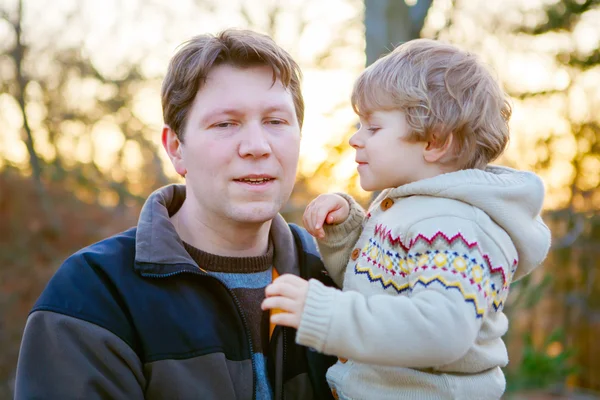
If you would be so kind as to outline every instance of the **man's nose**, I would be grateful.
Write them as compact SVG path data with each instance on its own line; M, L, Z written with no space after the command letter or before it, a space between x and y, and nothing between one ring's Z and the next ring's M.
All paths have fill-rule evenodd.
M239 151L241 157L249 157L259 158L271 154L272 150L268 138L268 133L262 123L254 122L246 125L243 129L242 142L241 140Z

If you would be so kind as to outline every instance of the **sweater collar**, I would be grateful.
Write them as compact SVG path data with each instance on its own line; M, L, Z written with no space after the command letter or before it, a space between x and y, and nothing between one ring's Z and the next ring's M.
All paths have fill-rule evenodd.
M141 210L136 233L136 243L135 270L142 273L161 275L190 271L197 272L199 267L186 250L170 219L179 209L185 200L186 190L185 185L177 185L173 184L158 189L149 196ZM274 266L279 274L290 273L298 275L299 270L297 250L293 236L286 222L281 215L277 214L271 223L270 239L273 244Z

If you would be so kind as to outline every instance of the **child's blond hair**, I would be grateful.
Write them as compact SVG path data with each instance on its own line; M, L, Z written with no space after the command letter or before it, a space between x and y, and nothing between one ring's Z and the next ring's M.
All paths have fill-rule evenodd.
M512 111L506 95L490 71L472 54L461 50L454 46L429 39L416 39L403 44L367 68L359 77L355 84L351 99L354 110L359 116L367 116L375 110L399 110L403 111L412 130L409 140L432 142L442 146L452 133L454 160L457 168L483 168L503 153L509 138L509 121Z

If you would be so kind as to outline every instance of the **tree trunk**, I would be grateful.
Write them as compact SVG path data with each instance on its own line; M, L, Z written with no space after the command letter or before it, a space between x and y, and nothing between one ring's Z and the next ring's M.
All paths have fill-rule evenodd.
M433 0L418 0L413 6L408 6L404 0L365 0L365 18L367 66L371 64L381 56L393 50L393 48L407 41L420 37L420 33Z
M13 26L16 34L16 41L13 54L16 70L17 91L16 96L22 115L23 121L23 128L25 132L25 136L24 141L28 150L35 188L40 202L45 220L45 233L52 235L58 233L60 227L58 219L54 213L50 198L44 186L41 176L41 168L38 156L35 150L34 141L28 119L26 108L25 92L28 80L23 71L23 62L25 54L25 48L22 39L23 0L20 0L18 4L18 12L16 21Z

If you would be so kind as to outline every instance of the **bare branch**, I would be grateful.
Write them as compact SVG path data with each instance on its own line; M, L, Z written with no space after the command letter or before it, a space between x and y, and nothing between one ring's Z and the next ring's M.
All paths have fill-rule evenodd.
M277 20L281 11L281 10L278 4L276 3L273 7L268 14L267 32L269 36L274 37L276 33L276 28Z
M240 8L240 14L246 22L249 27L254 27L254 22L245 3L243 3Z
M532 98L541 97L557 94L563 94L567 91L564 89L551 89L549 90L540 91L534 92L527 92L515 93L511 93L511 97L512 97L523 100Z
M6 20L8 22L12 25L12 20L11 22L10 16L6 10L0 10L0 19Z
M564 236L558 240L555 240L552 245L552 249L558 249L571 247L574 244L584 231L585 226L584 219L579 214L575 222L575 226Z
M16 36L16 42L13 54L16 71L17 92L16 97L23 119L23 126L26 136L24 140L29 154L31 168L35 186L46 218L47 226L47 233L52 236L59 232L60 226L55 214L52 209L51 200L47 193L41 177L41 168L39 159L35 149L34 140L26 108L25 90L29 81L24 71L24 60L26 48L22 40L22 30L21 24L23 17L23 0L19 0L17 18L15 26Z
M446 32L453 26L455 18L456 18L457 12L459 6L458 4L458 0L451 0L451 6L448 17L447 16L446 21L444 25L438 30L437 30L433 36L434 39L439 39L441 35L442 34Z

